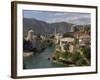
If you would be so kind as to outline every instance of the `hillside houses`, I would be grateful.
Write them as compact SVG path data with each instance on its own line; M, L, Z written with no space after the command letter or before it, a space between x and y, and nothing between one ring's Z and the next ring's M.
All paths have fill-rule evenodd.
M91 37L89 31L90 33L90 28L88 28L88 29L84 26L79 27L79 29L75 31L75 29L74 31L75 25L74 27L70 29L72 30L63 34L59 33L55 33L55 38L56 50L59 51L65 52L66 51L72 53L74 52L74 48L78 48L83 46L86 47L90 47L91 41Z

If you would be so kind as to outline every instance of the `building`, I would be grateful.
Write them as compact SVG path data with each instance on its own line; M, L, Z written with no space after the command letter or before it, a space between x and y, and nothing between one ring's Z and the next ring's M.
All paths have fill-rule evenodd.
M79 31L78 32L74 32L74 34L73 34L75 38L79 39L80 36L84 35L84 33Z
M36 44L35 45L36 41L35 38L37 37L34 35L34 31L33 30L29 30L26 38L23 39L23 50L26 51L33 51L33 48L35 48Z
M91 38L90 35L85 35L87 34L80 36L79 39L79 46L88 46L86 47L90 46L91 42Z
M75 39L70 37L65 37L67 38L61 38L60 40L60 44L59 45L61 49L62 52L66 52L67 51L72 53L74 51L74 47Z
M56 33L58 34L55 34L55 44L58 44L60 39L64 36L60 33Z

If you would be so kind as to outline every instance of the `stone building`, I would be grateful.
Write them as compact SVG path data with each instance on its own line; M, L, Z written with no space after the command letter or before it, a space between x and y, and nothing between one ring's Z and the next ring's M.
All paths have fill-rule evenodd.
M59 45L61 49L62 52L66 52L67 51L72 53L74 50L74 45L73 44L75 43L75 39L70 37L65 37L67 38L61 38L60 40L60 44Z

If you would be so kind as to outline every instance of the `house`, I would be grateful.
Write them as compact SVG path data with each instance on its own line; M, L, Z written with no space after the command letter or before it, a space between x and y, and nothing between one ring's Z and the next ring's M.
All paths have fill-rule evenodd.
M90 46L91 42L91 38L90 35L85 34L79 37L79 46Z
M42 35L40 35L40 37L42 40L46 40L46 37Z
M61 38L60 40L60 44L59 45L61 49L62 52L66 52L67 51L72 53L74 50L74 45L73 44L75 43L75 39L70 37L65 37L67 38Z
M79 39L80 36L84 35L84 33L79 31L78 32L74 32L74 34L73 34L75 38Z

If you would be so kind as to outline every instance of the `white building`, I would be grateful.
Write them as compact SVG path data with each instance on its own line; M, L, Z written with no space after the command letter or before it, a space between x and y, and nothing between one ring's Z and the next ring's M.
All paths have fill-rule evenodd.
M60 39L64 36L60 33L57 33L55 36L55 43L58 44Z
M28 41L32 41L37 37L34 35L34 31L33 30L29 30L26 38L24 39Z

